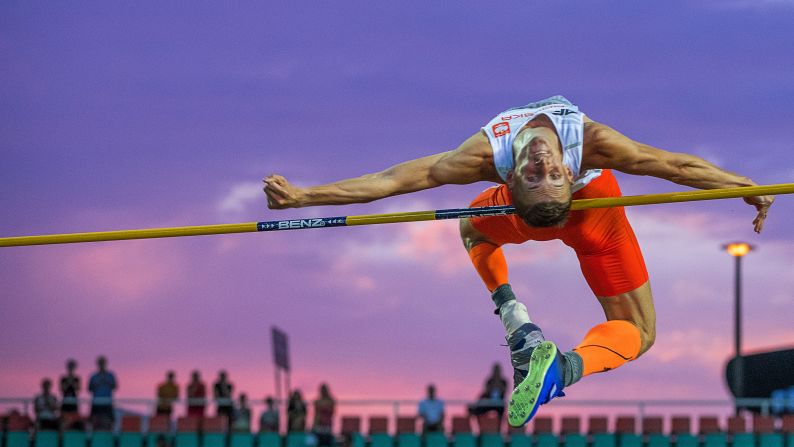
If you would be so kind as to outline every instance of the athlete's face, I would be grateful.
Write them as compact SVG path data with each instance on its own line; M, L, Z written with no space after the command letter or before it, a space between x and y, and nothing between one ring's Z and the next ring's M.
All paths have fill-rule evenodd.
M564 201L570 200L570 186L573 180L573 175L570 169L563 163L562 152L557 139L546 136L535 136L529 142L519 149L515 155L515 166L512 174L507 180L515 199L528 204L549 200Z

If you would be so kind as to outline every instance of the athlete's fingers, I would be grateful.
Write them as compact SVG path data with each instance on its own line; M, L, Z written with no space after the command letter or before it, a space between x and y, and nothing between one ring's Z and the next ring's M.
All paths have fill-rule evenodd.
M285 184L281 181L284 180L285 182L285 179L280 180L277 176L272 175L263 179L264 184L266 189L270 189L272 190L278 188L283 190L282 186Z
M278 184L279 185L283 185L288 183L284 177L275 174L271 174L263 179L263 182L268 185Z
M268 206L272 209L281 209L299 206L299 202L300 188L297 188L290 184L288 180L282 176L275 174L271 174L263 179L264 185L263 189L268 198Z
M278 196L270 196L269 194L268 199L268 207L271 209L281 209L286 208L285 202L284 199Z
M269 198L275 194L282 196L284 195L282 191L277 190L275 185L273 183L265 182L265 185L262 189Z
M286 198L284 194L269 187L266 191L269 200L274 201L272 202L282 203Z
M273 182L265 184L267 185L266 189L285 197L289 195L285 187L278 183Z
M755 219L753 220L754 230L757 234L761 232L769 209L774 202L775 198L774 196L753 196L751 197L747 197L743 200L749 204L753 205L757 212Z
M268 199L272 200L279 201L283 200L285 198L284 195L270 188L269 188L265 190L266 196L267 194Z
M283 184L287 183L287 182L286 178L280 175L276 174L271 174L265 179L271 182L279 184Z
M764 222L766 217L766 213L765 211L763 212L759 212L753 222L754 226L754 230L756 233L760 233L762 231Z

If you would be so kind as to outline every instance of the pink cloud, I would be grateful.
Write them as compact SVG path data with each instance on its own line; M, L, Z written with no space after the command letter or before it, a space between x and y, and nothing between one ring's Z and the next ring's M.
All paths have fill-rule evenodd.
M682 361L693 362L704 368L710 368L725 360L725 348L730 345L730 339L728 334L718 335L696 328L689 329L668 331L658 337L657 343L643 356L659 364L674 363Z
M163 241L126 241L119 243L86 245L67 252L57 261L60 268L52 269L70 288L81 289L91 288L92 294L107 296L109 299L127 301L145 299L151 296L152 292L164 289L169 283L179 282L188 264L187 258L176 243ZM55 262L51 258L46 262Z
M375 264L382 265L408 263L422 265L443 276L449 277L471 268L468 258L460 240L457 221L442 221L438 222L423 222L402 224L398 227L392 227L388 233L380 232L387 237L375 237L373 232L369 232L366 238L350 238L346 241L341 256L334 258L338 263L351 271Z

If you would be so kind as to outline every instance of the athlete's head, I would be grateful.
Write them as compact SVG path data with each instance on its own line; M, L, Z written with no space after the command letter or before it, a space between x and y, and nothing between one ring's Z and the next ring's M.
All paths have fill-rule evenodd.
M546 132L535 132L523 130L517 136L513 143L514 169L508 176L507 183L512 195L517 214L529 225L535 227L545 227L560 226L565 223L570 209L571 197L571 185L573 181L573 172L563 163L562 150L557 136Z

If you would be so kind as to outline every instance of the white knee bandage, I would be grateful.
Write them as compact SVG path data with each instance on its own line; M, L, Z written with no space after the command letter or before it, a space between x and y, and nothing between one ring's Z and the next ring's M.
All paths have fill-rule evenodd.
M531 323L527 310L525 305L515 300L511 300L500 307L499 312L500 318L508 335L512 334L517 329L525 323Z

